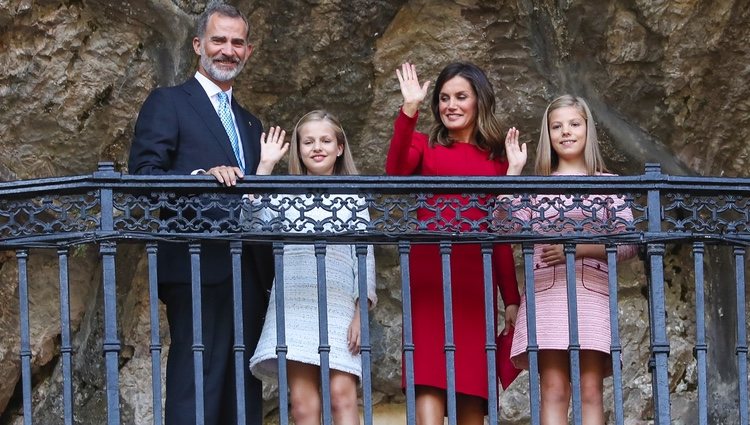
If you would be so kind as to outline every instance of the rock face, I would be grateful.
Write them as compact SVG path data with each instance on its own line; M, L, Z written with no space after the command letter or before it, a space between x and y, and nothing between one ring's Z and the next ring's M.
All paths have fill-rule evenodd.
M268 125L291 129L303 112L324 107L341 117L363 174L381 174L394 117L401 100L394 69L405 60L416 63L423 79L434 80L445 63L469 59L485 69L495 87L502 124L519 128L534 153L542 111L553 97L569 91L589 99L611 170L621 174L640 174L645 162L660 162L667 173L742 176L748 165L750 121L750 5L744 0L481 1L475 0L278 0L269 2L235 2L249 16L255 52L235 86L236 96ZM190 43L193 23L205 6L205 0L72 0L0 0L0 179L9 180L91 173L99 161L113 161L124 170L138 107L153 87L178 83L192 75L196 61ZM118 306L124 347L120 372L123 423L146 424L151 413L147 290L142 250L128 247L118 251ZM101 273L95 248L88 246L71 258L72 323L74 332L77 420L81 423L104 423L103 361L101 355ZM61 413L60 335L56 253L31 251L31 295L35 421L54 424ZM689 247L669 247L666 262L672 415L676 423L694 423L697 375L691 351L695 341L694 282ZM737 423L732 376L733 355L735 314L730 251L718 248L707 253L709 353L712 410L710 423ZM651 384L646 368L649 341L644 266L636 261L621 266L620 310L627 423L649 422ZM393 246L378 249L379 303L373 317L375 400L383 406L404 401L400 387L400 288L397 256ZM18 348L18 273L13 254L0 256L0 418L0 424L21 423ZM503 423L525 423L529 420L526 374L501 399ZM424 107L420 126L425 129L431 117Z

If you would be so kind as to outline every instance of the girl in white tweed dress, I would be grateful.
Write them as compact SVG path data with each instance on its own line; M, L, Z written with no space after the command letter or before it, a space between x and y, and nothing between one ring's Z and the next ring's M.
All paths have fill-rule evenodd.
M283 254L285 339L287 347L287 366L292 416L296 424L319 424L321 415L318 303L317 263L313 245L286 244ZM357 381L361 375L360 346L360 304L358 298L358 259L353 245L327 245L325 261L331 398L332 418L336 424L358 424ZM326 111L316 110L305 115L298 122L292 136L289 170L290 174L325 175L342 175L357 174L346 137L338 120ZM292 232L313 233L314 223L323 223L323 230L330 232L350 222L363 227L370 219L364 199L355 195L329 195L315 205L311 196L300 194L275 196L264 208L257 209L258 199L253 200L259 217L266 223L275 220ZM254 376L266 381L276 382L278 378L276 346L277 338L275 294L277 285L274 281L266 318L258 345L249 365ZM290 147L284 141L285 133L277 127L269 130L268 138L261 138L261 165L257 168L267 175ZM372 246L368 246L366 257L368 305L373 307L377 300L375 293L375 267Z
M539 372L541 384L541 422L547 424L568 423L568 411L571 394L568 348L569 342L566 282L566 260L562 245L535 244L533 259ZM580 351L582 418L584 424L604 424L603 393L603 379L611 373L611 339L607 258L604 245L580 244L576 246L575 259L576 290ZM608 175L599 149L593 117L584 99L564 94L550 103L543 117L534 173L540 175ZM514 217L532 225L534 231L542 233L557 220L563 220L559 211L564 211L565 219L582 223L607 221L606 211L616 211L617 218L632 223L632 211L617 196L589 195L581 202L590 208L575 207L572 199L556 195L536 195L531 201L536 208L519 208L513 212ZM526 300L524 296L520 305L511 351L511 359L517 367L528 369L526 314ZM519 146L517 130L511 128L506 139L506 150L509 162L508 175L519 175L527 159L525 144ZM620 245L617 254L618 260L633 257L638 249L633 245Z

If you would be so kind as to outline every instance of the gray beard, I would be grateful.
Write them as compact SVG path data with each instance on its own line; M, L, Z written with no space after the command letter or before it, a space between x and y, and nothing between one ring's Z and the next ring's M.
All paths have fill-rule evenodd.
M237 77L244 67L245 61L240 61L234 70L223 70L214 65L213 58L206 55L205 50L201 46L201 51L200 62L202 67L206 72L210 78L216 81L223 82L231 81Z

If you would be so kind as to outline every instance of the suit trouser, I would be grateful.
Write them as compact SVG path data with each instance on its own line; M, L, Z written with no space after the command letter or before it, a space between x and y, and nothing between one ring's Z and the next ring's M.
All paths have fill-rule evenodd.
M234 341L232 282L231 278L216 285L202 285L202 322L204 351L203 355L204 391L204 425L237 425L236 415L235 374L233 345ZM190 285L170 284L159 286L159 297L166 305L171 341L167 360L165 420L166 425L187 425L196 423L194 371L193 365L192 298ZM246 424L262 425L262 387L260 382L250 374L248 364L257 344L265 311L262 293L244 279L243 292L243 321L245 349L242 370L245 381L245 406Z

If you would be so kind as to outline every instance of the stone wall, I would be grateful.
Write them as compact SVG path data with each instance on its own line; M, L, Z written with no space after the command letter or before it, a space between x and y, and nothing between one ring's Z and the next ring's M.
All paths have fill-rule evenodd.
M642 174L644 162L659 162L671 174L746 176L750 112L750 3L746 0L613 0L609 1L539 0L491 1L463 0L274 0L234 2L249 15L255 52L235 87L237 98L268 125L291 128L298 117L310 109L324 107L340 116L354 147L355 158L365 174L381 174L393 120L401 99L394 71L404 60L416 63L423 78L434 80L441 67L453 60L470 60L484 68L495 86L502 123L519 128L533 153L543 107L556 95L571 91L590 100L610 167L619 174ZM153 87L178 83L192 75L196 61L189 42L193 23L206 4L204 0L0 0L0 179L8 180L91 173L103 159L124 170L138 107ZM103 423L100 272L95 248L85 247L71 251L72 312L75 339L76 415L80 423ZM142 252L134 247L120 247L118 277L123 348L121 374L123 423L145 424L150 414L148 379L148 311ZM35 420L51 424L60 413L59 333L56 253L32 251L31 260L33 360ZM691 350L695 334L692 262L687 248L669 247L666 267L674 422L691 424L695 415L696 373ZM645 364L648 354L647 312L643 264L635 261L621 265L620 307L626 407L632 424L649 423L650 383ZM392 413L403 399L400 389L400 301L398 263L393 247L378 249L379 305L373 316L375 395L379 411ZM731 370L715 367L733 362L733 315L729 251L718 249L708 253L710 359L712 397L717 403L710 423L734 423ZM12 252L0 256L0 413L0 424L20 423L18 340L17 269ZM503 423L526 423L528 415L526 374L501 398Z

